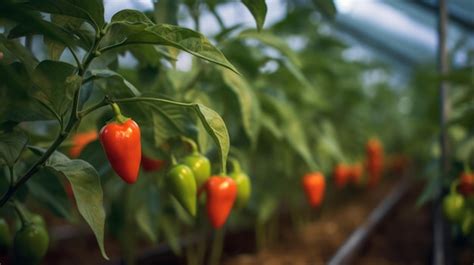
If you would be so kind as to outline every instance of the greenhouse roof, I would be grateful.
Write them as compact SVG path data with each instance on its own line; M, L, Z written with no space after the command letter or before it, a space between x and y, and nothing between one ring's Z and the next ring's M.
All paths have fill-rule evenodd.
M390 0L334 0L338 11L334 23L339 34L352 45L364 47L365 53L372 53L394 65L403 67L424 64L431 64L436 62L437 39L437 0L394 1ZM467 50L474 48L474 1L468 0L452 0L447 2L450 13L450 21L448 29L448 45L450 49L456 48L454 55L454 64L465 64L468 59ZM226 17L225 24L229 27L240 23L250 27L254 27L254 21L252 16L240 2L230 2L218 6L218 12ZM130 8L142 10L152 9L153 5L152 1L105 0L107 13L105 18L110 18L115 12L123 8ZM285 14L286 0L267 0L268 9L266 25L270 25L281 19ZM218 33L219 27L213 16L205 13L201 18L202 32L207 35ZM178 61L178 68L189 68L189 62L185 59ZM193 23L189 18L185 20L180 20L180 24L193 28Z

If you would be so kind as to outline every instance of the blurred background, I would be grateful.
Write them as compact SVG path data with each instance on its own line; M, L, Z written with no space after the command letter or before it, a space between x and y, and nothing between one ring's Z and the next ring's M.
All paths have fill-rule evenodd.
M100 48L88 67L76 71L84 77L78 109L87 112L56 151L66 154L54 163L70 163L79 159L86 162L100 190L100 200L94 201L99 191L69 178L68 173L82 179L86 175L62 168L50 161L18 191L18 201L29 215L40 214L49 235L49 248L42 264L420 264L471 264L474 260L474 118L474 0L427 0L399 1L377 0L281 0L249 1L205 0L75 1L62 0L55 4L51 0L43 6L35 1L7 1L0 15L0 116L2 135L0 147L6 150L26 139L13 164L2 153L1 192L9 191L9 176L26 172L64 129L47 111L49 102L54 107L69 78L49 92L41 90L60 79L65 70L85 62L95 48ZM189 138L210 161L212 174L244 172L251 184L243 204L234 207L224 227L216 231L209 223L206 208L210 195L197 197L197 216L191 216L173 196L166 181L175 156L180 164L190 152ZM93 107L105 97L117 99L123 114L134 119L142 130L142 157L139 178L135 184L129 185L120 180L108 161L97 133L113 116L112 109ZM215 111L226 125L215 130L218 123L207 116L208 127L202 120L206 113L171 104L126 103L126 99L143 96L203 105ZM162 23L177 25L203 34L169 29L161 31L166 41L138 41L122 47L120 42ZM68 11L73 5L112 22L99 31L88 20ZM13 236L20 227L20 219L7 204L0 212ZM304 179L315 172L322 173L323 184L315 195ZM92 224L81 209L105 214L105 225ZM228 167L221 165L222 148L227 132L230 147ZM1 253L0 264L12 264L10 248ZM67 49L62 35L55 36L56 27L70 35L71 46ZM110 260L104 259L101 247L100 233ZM216 46L228 61L221 61L221 54L210 48ZM322 196L315 206L310 196ZM122 13L125 8L141 12ZM92 42L99 35L104 41Z

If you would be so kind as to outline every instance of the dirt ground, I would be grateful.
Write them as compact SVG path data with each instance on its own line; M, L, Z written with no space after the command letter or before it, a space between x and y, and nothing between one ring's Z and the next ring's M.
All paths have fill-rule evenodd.
M297 233L290 231L284 233L279 243L272 247L264 250L257 254L243 254L226 258L224 265L255 265L259 264L272 265L282 265L325 264L356 228L361 225L370 213L394 185L385 184L378 189L360 194L357 199L344 201L337 210L328 212L313 222L307 225ZM364 248L360 251L360 255L355 258L354 264L374 265L395 264L426 264L429 260L431 243L431 228L430 211L429 207L418 209L414 207L418 192L418 188L414 187L395 209L375 232Z

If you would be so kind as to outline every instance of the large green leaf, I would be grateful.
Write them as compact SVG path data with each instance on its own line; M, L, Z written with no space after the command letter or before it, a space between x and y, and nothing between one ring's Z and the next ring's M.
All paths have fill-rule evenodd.
M39 100L45 105L50 107L61 116L65 115L73 99L74 92L81 84L82 79L78 75L74 75L75 67L69 64L63 62L44 60L35 69L33 75L33 84L39 89L35 96Z
M225 83L236 95L239 103L243 126L246 133L252 143L255 143L259 132L260 124L260 109L258 100L251 86L243 77L236 74L226 69L224 69L221 71L223 79Z
M105 211L103 205L103 194L99 176L95 168L85 161L77 159L72 160L63 154L55 151L47 161L45 166L57 174L66 178L71 183L73 192L75 197L78 209L80 213L92 229L95 235L103 256L104 258L108 259L104 246L104 241ZM46 150L36 147L29 147L33 152L39 155L43 154Z
M130 21L124 21L116 22L111 24L109 33L105 38L104 44L100 47L102 52L113 49L136 44L151 44L169 46L182 50L202 59L218 64L238 73L237 69L227 60L220 50L215 47L206 37L199 33L190 29L184 28L178 26L163 24L150 26L149 24L141 21L135 17Z
M46 13L57 14L80 18L84 19L90 22L91 24L100 28L105 24L104 15L104 8L102 0L30 0L30 4L36 9Z
M260 31L262 29L264 24L267 11L267 4L266 6L265 0L241 0L244 4L249 10L253 16L256 22L257 29Z
M226 166L227 158L229 152L230 146L230 142L228 132L225 124L223 120L218 113L211 109L200 104L194 104L193 107L205 128L213 139L217 146L221 164L221 170L225 170Z
M25 147L28 141L28 137L23 131L19 130L14 130L10 132L0 132L0 164L6 163L10 168L16 163Z

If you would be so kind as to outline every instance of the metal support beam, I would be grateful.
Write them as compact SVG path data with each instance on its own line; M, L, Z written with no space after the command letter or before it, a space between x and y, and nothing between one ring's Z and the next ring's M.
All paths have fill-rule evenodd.
M434 215L433 236L434 240L433 249L433 259L432 261L434 265L441 265L448 264L446 254L447 239L444 228L442 212L442 198L443 192L442 187L443 179L448 178L449 164L448 153L447 130L447 119L449 110L448 89L446 82L442 80L439 85L439 109L440 137L439 139L441 152L440 161L440 174L437 175L437 186L434 207ZM446 42L448 18L446 0L439 0L438 17L438 71L440 75L444 75L448 73L449 69L449 61Z

